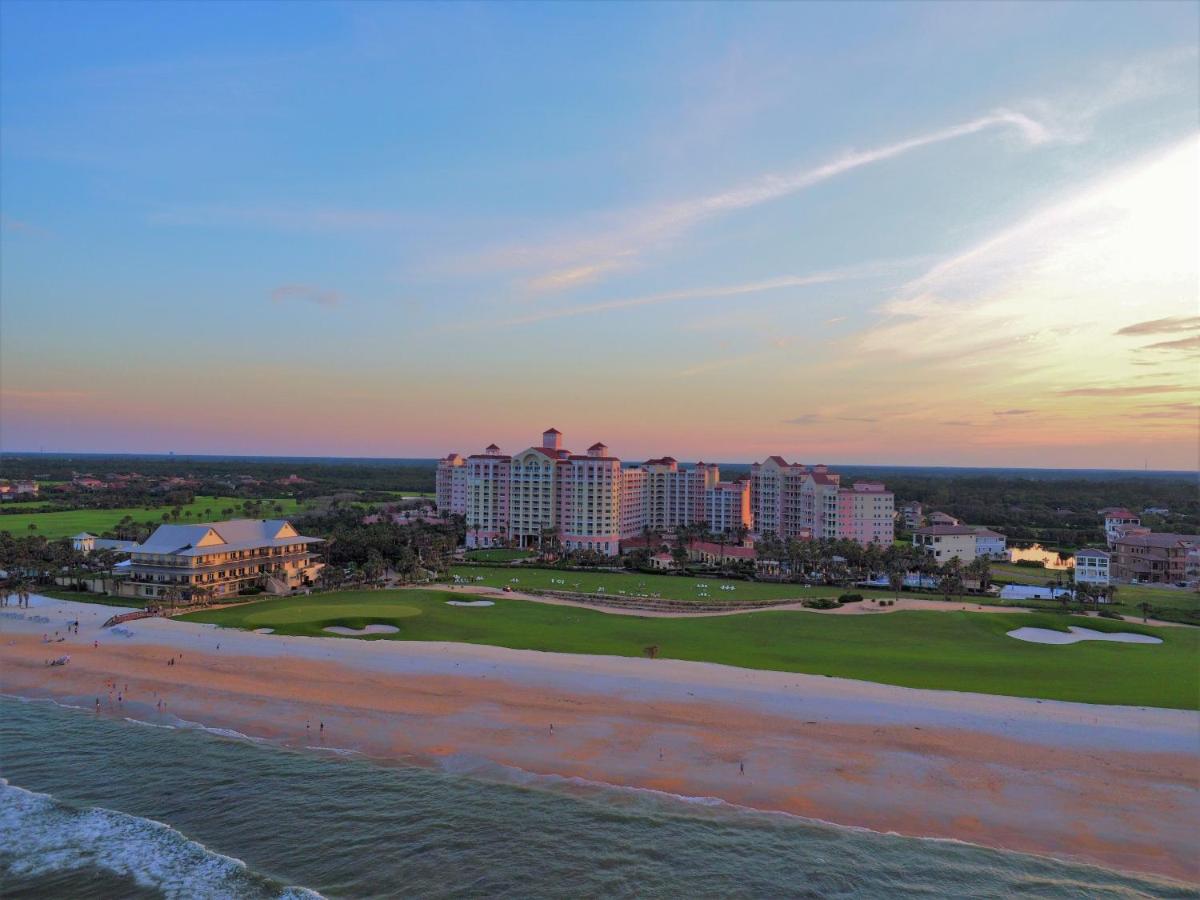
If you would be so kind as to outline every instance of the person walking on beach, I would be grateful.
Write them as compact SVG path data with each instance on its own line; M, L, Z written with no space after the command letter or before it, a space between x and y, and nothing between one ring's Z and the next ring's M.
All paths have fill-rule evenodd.
M323 735L324 730L325 726L322 720L319 724L319 732Z
M552 737L554 733L554 728L553 723L550 723L549 728L549 733Z
M739 773L740 775L744 775L744 761L740 761L739 764Z

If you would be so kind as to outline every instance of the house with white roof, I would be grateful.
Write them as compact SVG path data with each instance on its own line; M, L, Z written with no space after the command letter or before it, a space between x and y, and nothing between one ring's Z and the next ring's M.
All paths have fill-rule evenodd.
M120 593L126 596L163 597L172 589L178 590L184 602L202 593L216 599L235 595L243 588L260 585L272 592L281 593L312 582L323 565L312 552L322 539L300 535L287 520L240 519L204 524L168 524L160 526L147 540L132 550L128 577L121 585Z

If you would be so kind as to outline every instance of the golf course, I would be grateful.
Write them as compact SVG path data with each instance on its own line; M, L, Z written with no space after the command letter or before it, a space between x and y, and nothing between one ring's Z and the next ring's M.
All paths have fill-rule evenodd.
M963 691L1095 703L1194 709L1200 707L1198 672L1200 630L1184 627L1152 628L1133 623L1046 613L902 612L852 616L796 611L761 611L731 616L660 618L614 615L581 608L496 597L492 606L467 607L447 605L465 599L461 593L408 589L387 591L349 591L299 598L278 598L183 615L184 620L244 629L272 628L277 634L333 638L323 629L334 625L358 630L370 625L393 625L397 632L352 639L462 642L531 650L618 656L649 656L857 679L908 687ZM1073 624L1099 631L1144 634L1161 638L1162 644L1146 645L1093 641L1061 646L1029 643L1006 636L1009 630L1027 626L1065 632Z
M35 512L0 515L0 529L22 536L31 533L30 526L34 526L33 533L51 539L69 537L85 531L98 535L115 528L126 515L138 523L151 522L161 523L163 514L170 514L175 507L167 505L148 507L130 507L107 509L81 509L56 512ZM197 496L192 503L180 506L180 518L171 522L204 522L238 517L243 514L244 498L204 496ZM294 516L299 508L295 498L262 500L263 516ZM233 510L231 515L223 514L222 510ZM282 512L276 511L276 505L282 508Z
M518 567L456 566L450 568L450 576L478 585L496 588L511 587L515 590L552 590L614 596L647 596L656 594L665 599L697 601L718 599L724 601L749 601L835 597L846 591L836 587L812 587L782 583L755 582L708 577L692 577L599 571L583 571ZM864 592L864 596L896 596L895 592L882 590L874 593ZM722 591L722 585L733 588Z

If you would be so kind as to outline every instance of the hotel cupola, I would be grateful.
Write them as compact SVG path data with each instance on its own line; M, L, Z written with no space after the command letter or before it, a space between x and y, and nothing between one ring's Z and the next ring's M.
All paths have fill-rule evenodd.
M542 447L546 449L557 451L561 449L562 441L562 433L554 427L544 431L542 436L543 440Z

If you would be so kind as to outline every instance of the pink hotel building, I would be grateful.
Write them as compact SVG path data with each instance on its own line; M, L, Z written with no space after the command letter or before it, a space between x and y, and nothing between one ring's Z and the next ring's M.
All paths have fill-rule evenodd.
M842 488L839 475L822 466L791 465L776 455L753 465L749 479L721 482L718 465L702 462L685 469L669 456L625 468L603 443L595 443L582 455L562 448L562 433L553 428L543 433L541 444L507 456L493 443L481 453L465 457L453 452L437 463L436 496L439 509L466 517L468 547L537 546L554 534L565 548L594 550L612 556L619 554L621 541L639 537L647 528L662 531L702 522L715 532L773 534L785 539L838 538L888 546L894 539L894 497L881 483L863 482Z

